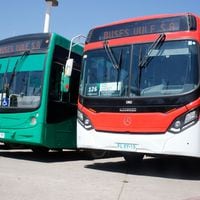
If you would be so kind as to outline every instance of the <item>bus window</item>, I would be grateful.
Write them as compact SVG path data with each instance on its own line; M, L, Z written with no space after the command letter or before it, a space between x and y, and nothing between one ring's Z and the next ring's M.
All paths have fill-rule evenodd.
M50 84L50 88L49 95L51 100L55 100L57 101L61 100L61 96L60 85L63 68L64 67L60 64L55 62L52 64L51 75Z

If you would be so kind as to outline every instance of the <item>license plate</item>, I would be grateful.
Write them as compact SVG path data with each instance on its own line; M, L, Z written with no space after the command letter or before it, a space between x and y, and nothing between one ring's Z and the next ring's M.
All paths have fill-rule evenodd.
M1 139L5 138L5 133L4 132L0 132L0 138L3 138Z
M137 144L129 143L115 143L117 144L117 148L120 150L125 150L136 151L137 150L136 147Z

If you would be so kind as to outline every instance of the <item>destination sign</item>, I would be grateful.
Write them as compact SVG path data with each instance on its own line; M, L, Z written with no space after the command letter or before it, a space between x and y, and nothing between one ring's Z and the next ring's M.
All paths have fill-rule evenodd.
M149 34L157 33L170 32L183 31L188 30L190 29L189 24L188 16L176 16L178 17L173 17L154 19L124 23L98 28L91 30L89 34L88 35L87 42L92 42L101 41L118 38L125 37L135 36Z
M7 55L14 54L16 54L27 51L32 51L43 50L47 48L49 43L49 38L29 38L25 38L22 40L23 39L17 40L12 40L12 43L8 38L7 42L3 41L2 44L0 41L0 57Z

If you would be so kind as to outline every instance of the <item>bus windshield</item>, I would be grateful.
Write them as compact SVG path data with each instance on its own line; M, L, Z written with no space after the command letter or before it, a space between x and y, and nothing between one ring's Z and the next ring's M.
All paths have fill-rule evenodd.
M118 67L114 67L112 60L105 49L100 49L86 52L83 58L83 68L80 85L80 94L84 96L97 97L130 97L134 96L143 97L148 96L152 97L161 96L177 95L185 93L195 89L199 83L198 74L198 69L197 42L190 40L182 40L180 41L165 41L157 47L149 51L152 45L152 43L135 44L126 46L114 47L109 47L113 57ZM141 65L141 61L144 63Z
M41 93L43 76L44 60L45 54L40 54L36 55L28 54L23 60L23 62L20 62L20 56L15 57L1 58L0 61L0 107L1 109L5 108L6 109L14 107L17 108L35 108L39 106L40 102Z

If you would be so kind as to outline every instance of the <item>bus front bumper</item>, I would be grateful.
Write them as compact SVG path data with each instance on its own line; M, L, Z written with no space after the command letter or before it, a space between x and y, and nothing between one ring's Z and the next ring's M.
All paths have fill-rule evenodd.
M182 133L175 134L168 132L161 134L142 134L120 133L100 132L93 130L87 130L82 126L77 122L77 147L85 149L92 149L107 150L123 152L131 152L149 154L155 154L172 155L181 156L200 157L200 122L197 122L195 125L181 132Z

